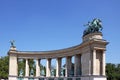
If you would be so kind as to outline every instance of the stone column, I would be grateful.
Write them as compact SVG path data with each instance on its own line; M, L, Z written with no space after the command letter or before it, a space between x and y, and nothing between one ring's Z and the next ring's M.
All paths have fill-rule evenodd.
M74 65L74 76L78 76L81 75L81 55L79 54L77 55L75 55L75 59L73 60L75 60Z
M71 60L71 56L67 56L69 57L66 57L66 67L65 76L68 77L69 77L71 70L72 63Z
M92 55L93 53L92 58L92 75L96 75L96 50L94 48Z
M25 76L28 77L29 75L29 68L28 59L26 59L26 63L25 70Z
M77 69L78 65L78 59L77 55L75 55L74 62L74 76L77 76L77 71L78 67Z
M57 61L56 64L56 77L60 77L61 71L61 58L57 58L56 61Z
M40 75L40 59L36 59L36 77L39 77Z
M46 77L50 77L51 75L51 59L49 59L51 58L47 59L46 70Z
M105 61L106 63L105 58L105 51L103 51L102 56L102 75L105 75L105 69L106 71L105 66L106 66L105 63L106 65Z

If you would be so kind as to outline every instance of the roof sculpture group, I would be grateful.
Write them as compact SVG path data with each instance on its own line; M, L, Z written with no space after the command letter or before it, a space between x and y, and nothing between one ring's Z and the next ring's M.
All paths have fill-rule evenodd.
M102 25L102 21L100 19L96 18L94 19L90 22L87 22L89 23L83 26L89 26L84 30L83 35L84 36L88 34L96 32L100 32L103 28Z

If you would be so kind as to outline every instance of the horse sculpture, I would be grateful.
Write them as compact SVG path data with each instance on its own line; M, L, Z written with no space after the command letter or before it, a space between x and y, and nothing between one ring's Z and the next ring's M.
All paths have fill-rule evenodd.
M88 26L87 29L84 30L83 35L84 36L90 33L99 32L103 29L102 25L102 21L99 19L95 18L95 20L94 18L92 22L87 22L89 23L84 26Z

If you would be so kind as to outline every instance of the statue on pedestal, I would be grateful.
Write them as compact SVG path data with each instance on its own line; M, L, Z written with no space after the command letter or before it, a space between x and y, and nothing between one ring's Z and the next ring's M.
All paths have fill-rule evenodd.
M103 29L102 25L102 21L100 19L96 18L95 19L94 18L92 22L87 22L89 23L83 26L89 26L84 30L83 35L84 36L90 33L99 32Z
M30 72L30 76L33 77L34 76L34 72L33 67Z
M19 76L22 77L23 75L23 69L20 69Z
M11 47L15 47L15 42L16 41L12 40L9 42L11 43Z

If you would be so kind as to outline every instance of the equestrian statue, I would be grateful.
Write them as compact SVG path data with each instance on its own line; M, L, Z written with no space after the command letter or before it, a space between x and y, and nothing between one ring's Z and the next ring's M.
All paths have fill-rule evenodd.
M103 29L102 25L102 21L100 19L96 18L95 19L94 18L92 22L88 22L88 23L89 24L83 25L88 27L84 30L83 35L84 36L88 34L97 32L101 32L102 28Z

